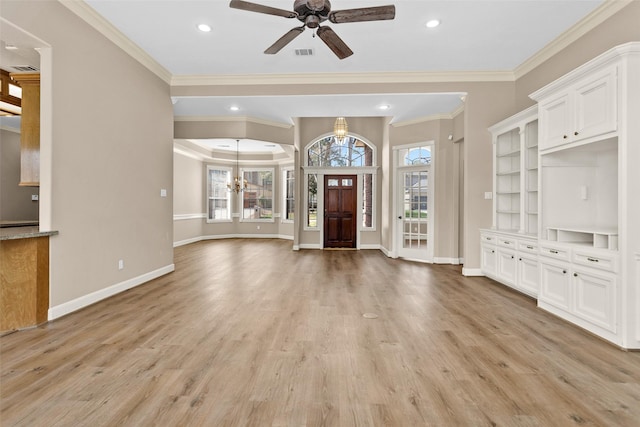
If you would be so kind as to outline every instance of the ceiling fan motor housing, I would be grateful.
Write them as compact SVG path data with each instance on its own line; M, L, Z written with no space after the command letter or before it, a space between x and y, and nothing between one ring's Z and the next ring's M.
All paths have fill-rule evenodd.
M310 28L314 28L318 27L320 23L327 20L331 9L331 5L329 0L294 0L294 11L298 14L297 18L302 22L303 22Z

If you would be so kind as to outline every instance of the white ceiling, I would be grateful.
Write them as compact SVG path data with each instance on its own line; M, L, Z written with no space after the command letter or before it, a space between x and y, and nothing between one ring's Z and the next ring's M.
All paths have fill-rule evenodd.
M176 78L227 76L354 73L461 72L510 72L601 5L602 0L332 0L332 10L337 10L391 4L396 5L396 17L393 21L329 24L355 53L350 57L340 61L309 28L276 55L264 55L263 51L290 29L301 25L297 20L229 8L229 0L84 0L87 4ZM402 122L436 114L449 114L461 106L461 93L443 94L373 94L253 97L173 97L175 116L244 116L287 124L292 124L292 117L391 116L393 122ZM254 0L258 3L292 11L293 0ZM312 48L315 55L303 57L294 55L295 48ZM439 19L442 25L433 29L426 28L425 23L431 19ZM196 28L199 23L210 24L212 31L204 34ZM8 33L5 24L0 34L4 42L15 43L5 38ZM239 107L238 111L229 111L232 105ZM382 105L390 105L388 110L378 109Z

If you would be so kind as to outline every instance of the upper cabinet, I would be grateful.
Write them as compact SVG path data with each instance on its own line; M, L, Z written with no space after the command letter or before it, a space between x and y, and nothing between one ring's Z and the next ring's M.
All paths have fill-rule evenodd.
M618 69L617 65L611 65L592 74L578 79L560 90L546 96L542 95L540 91L533 94L532 98L539 100L540 134L540 149L543 150L616 132L618 128L617 89L617 81Z
M29 73L27 74L12 74L11 77L22 87L21 138L21 173L20 186L39 186L40 182L40 73Z

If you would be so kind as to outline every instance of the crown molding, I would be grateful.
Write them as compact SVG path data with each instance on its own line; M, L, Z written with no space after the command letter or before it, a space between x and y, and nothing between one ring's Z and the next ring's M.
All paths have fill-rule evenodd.
M174 122L245 122L287 129L291 129L294 125L279 122L271 121L263 119L246 116L174 116Z
M99 14L84 1L72 0L59 0L59 2L70 10L136 60L168 84L171 82L172 74L142 49L128 38L119 30Z
M513 73L516 80L522 77L542 64L599 25L616 13L634 1L635 0L606 0L601 5L576 24L557 37L536 53L530 57L516 68Z
M360 73L319 73L285 74L217 75L187 75L173 76L171 80L171 87L192 86L216 86L239 85L287 85L310 84L341 84L402 83L433 83L456 82L505 82L514 81L515 77L513 71L444 71L442 72L382 72Z
M401 122L393 123L389 124L394 128L418 124L431 121L440 120L450 120L454 118L454 116L460 113L456 112L460 109L456 109L454 112L450 113L438 114L427 116L425 116L405 121Z

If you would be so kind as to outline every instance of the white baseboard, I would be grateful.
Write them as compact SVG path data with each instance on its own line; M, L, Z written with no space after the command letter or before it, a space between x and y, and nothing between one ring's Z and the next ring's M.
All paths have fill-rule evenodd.
M380 251L381 251L388 257L392 257L392 255L390 251L386 248L381 245L379 247Z
M299 249L321 249L321 245L318 243L312 244L308 244L299 244Z
M471 277L472 276L484 276L480 268L467 268L463 267L462 270L462 275Z
M200 236L192 238L174 242L173 247L177 247L205 240L209 240L230 239L234 238L255 239L260 239L273 238L285 240L294 240L293 236L289 235L273 234L227 234L225 235L210 235Z
M362 244L359 249L364 250L380 250L381 248L382 247L378 244Z
M179 241L174 242L173 245L174 248L177 247L189 244L198 242L202 240L202 237L197 237L195 238L187 239Z
M460 262L459 258L443 257L434 257L433 263L438 264L447 264L458 265L461 263Z
M174 271L175 265L171 264L164 267L127 280L83 296L62 304L52 307L48 311L48 320L53 320L83 308L107 298L122 292L140 285L154 279Z

